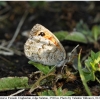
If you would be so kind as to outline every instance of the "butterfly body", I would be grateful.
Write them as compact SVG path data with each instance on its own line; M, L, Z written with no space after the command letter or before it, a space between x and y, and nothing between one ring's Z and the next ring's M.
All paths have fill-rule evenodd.
M30 32L30 35L24 46L24 50L25 54L27 57L28 58L33 61L36 62L42 63L42 64L51 66L54 65L58 67L62 66L64 64L66 57L66 53L64 47L62 45L53 33L48 30L48 29L43 26L39 24L36 24L32 29Z

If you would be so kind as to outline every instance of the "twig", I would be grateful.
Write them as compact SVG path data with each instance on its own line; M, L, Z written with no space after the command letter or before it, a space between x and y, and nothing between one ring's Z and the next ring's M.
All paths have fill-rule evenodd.
M19 90L16 92L10 95L10 96L14 96L24 91L26 89L23 89Z
M65 61L63 66L61 70L61 74L65 66L67 66L66 63L68 63L72 62L75 57L75 53L73 57L73 54L79 46L79 44L75 47L74 48L70 53L69 52L68 59L65 59Z
M55 76L55 74L54 73L50 73L44 76L42 76L34 83L29 91L29 93L32 93L36 88L40 86L40 81L50 76Z
M13 55L14 53L11 49L1 46L0 47L0 54L5 55Z
M22 17L20 22L19 23L14 35L7 47L8 48L10 48L15 40L21 28L21 27L23 24L28 14L27 10Z

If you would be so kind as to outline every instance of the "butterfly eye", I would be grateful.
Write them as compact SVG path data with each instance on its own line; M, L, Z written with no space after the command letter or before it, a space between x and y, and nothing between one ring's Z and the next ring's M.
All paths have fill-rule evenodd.
M45 36L45 33L44 32L39 32L41 33L37 35L41 36Z

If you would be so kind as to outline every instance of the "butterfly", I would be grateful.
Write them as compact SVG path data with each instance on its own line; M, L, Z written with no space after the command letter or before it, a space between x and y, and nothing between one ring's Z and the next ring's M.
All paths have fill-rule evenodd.
M64 65L66 61L66 53L64 48L60 42L55 35L46 28L43 26L39 24L35 24L37 25L34 25L30 32L29 37L24 45L24 51L27 58L35 62L36 62L40 63L44 65L53 66L53 65L57 67L60 67Z

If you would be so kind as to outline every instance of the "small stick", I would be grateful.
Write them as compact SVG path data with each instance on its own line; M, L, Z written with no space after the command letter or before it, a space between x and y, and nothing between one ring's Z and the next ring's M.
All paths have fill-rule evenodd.
M8 48L1 46L0 47L0 54L5 55L9 55L9 56L14 54L14 52Z
M20 22L19 23L14 35L7 47L8 48L10 48L15 40L21 28L21 27L23 24L28 14L27 10L22 17Z
M10 96L14 96L24 91L26 89L23 89L19 90L16 92L10 95Z

